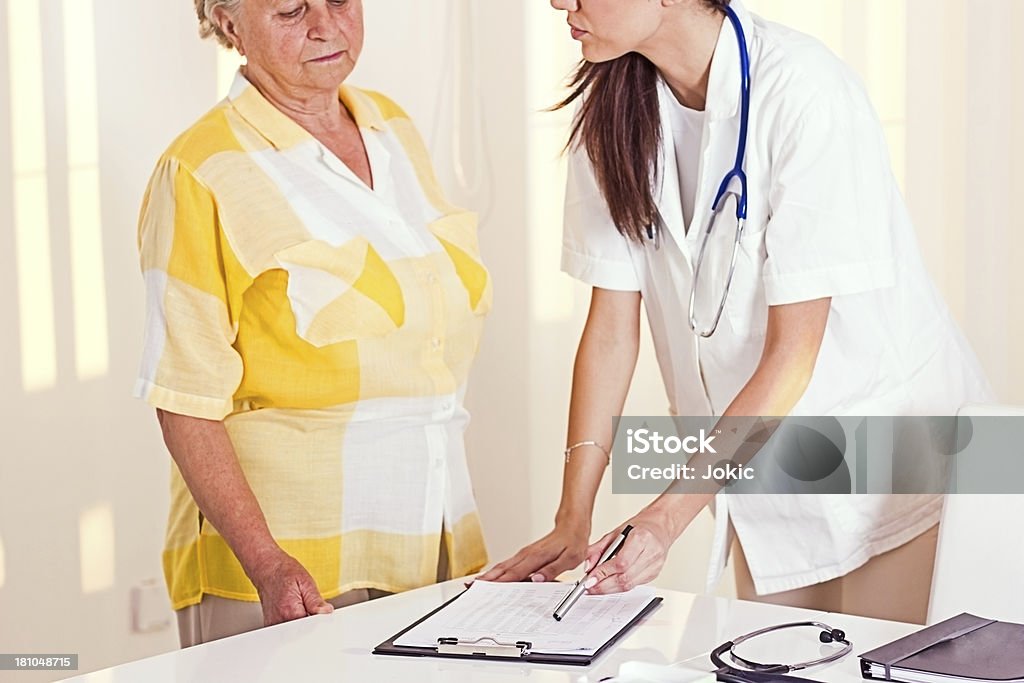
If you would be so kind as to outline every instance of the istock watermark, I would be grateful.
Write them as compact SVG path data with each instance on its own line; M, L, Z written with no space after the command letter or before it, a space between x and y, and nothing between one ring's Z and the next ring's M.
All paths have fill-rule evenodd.
M1024 493L1024 418L987 416L873 417L685 417L649 416L615 418L612 465L614 493L713 493L723 489L736 494Z
M674 434L664 437L659 432L644 428L626 430L627 442L627 453L636 454L645 454L651 452L661 454L677 454L682 452L690 454L701 453L717 453L711 444L715 436L708 436L705 430L701 429L698 435L680 437Z
M721 429L712 434L703 428L694 434L681 436L675 433L665 435L654 428L626 428L626 455L662 455L675 456L680 454L697 455L718 455L713 443L721 433ZM753 468L729 461L709 463L699 472L697 466L676 462L664 467L646 465L636 461L627 465L627 477L633 481L644 480L667 481L728 481L751 480L755 477Z

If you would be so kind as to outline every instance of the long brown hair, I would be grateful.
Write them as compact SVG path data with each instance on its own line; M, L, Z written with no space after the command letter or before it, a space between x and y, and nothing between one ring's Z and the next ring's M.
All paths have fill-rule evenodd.
M567 149L580 145L584 146L592 164L598 184L618 231L629 239L642 243L650 230L658 230L658 212L654 189L661 143L661 121L658 93L658 73L655 65L639 53L631 52L615 59L600 63L581 61L569 80L570 94L552 109L561 109L582 98L582 103L571 128ZM722 11L728 4L728 0L702 0L711 9Z

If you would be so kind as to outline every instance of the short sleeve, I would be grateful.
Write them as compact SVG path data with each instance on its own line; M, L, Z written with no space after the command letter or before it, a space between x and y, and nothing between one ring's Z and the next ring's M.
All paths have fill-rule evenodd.
M139 228L139 250L146 291L146 311L142 359L134 394L157 408L189 416L220 420L232 411L234 394L241 381L243 370L241 357L232 345L235 340L242 293L251 281L238 263L219 226L216 204L208 189L180 162L172 158L162 160L152 176L142 207Z
M570 154L565 202L562 260L562 270L574 278L594 287L620 291L640 291L640 286L627 241L618 231L610 215L604 198L597 184L590 160L582 146L574 146Z
M771 216L765 232L766 261L763 275L768 306L853 294L894 286L895 278L892 230L897 197L886 145L880 125L868 106L851 106L848 98L837 103L819 102L802 110L773 154L770 202Z

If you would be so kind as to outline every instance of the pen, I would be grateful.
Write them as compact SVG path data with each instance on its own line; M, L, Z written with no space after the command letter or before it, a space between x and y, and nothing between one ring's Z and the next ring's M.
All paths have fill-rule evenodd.
M582 595L585 590L585 582L599 565L610 559L617 553L624 543L628 535L633 529L632 525L627 525L620 533L607 547L593 568L578 581L570 592L556 607L553 613L553 618L557 621L561 621Z

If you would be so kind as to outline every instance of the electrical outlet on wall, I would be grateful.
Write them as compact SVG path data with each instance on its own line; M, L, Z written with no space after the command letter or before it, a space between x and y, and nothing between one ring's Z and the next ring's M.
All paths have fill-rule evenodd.
M131 614L131 625L133 633L153 633L167 628L171 625L172 612L165 591L163 583L156 579L147 579L132 587L130 596Z

